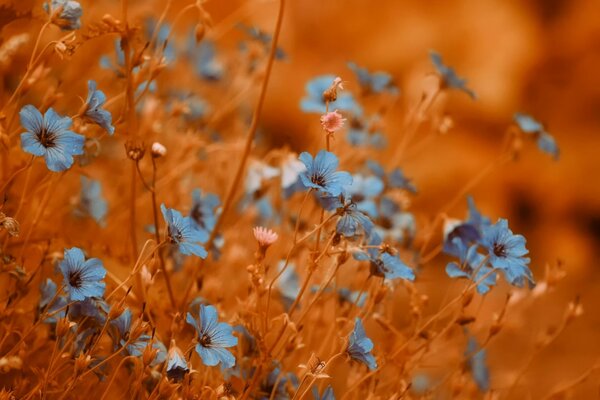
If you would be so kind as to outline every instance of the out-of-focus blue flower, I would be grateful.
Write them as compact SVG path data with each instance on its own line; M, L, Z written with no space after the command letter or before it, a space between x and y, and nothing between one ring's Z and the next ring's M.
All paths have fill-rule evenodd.
M75 30L80 28L81 24L80 19L82 15L82 8L79 2L71 0L51 0L51 3L43 3L44 10L53 18L53 22L63 30Z
M115 39L114 44L115 55L116 57L115 62L113 62L112 58L106 55L102 55L100 58L100 67L104 69L112 70L118 77L123 78L125 77L125 54L121 47L121 43L120 39ZM139 70L139 66L133 68L132 71L134 73Z
M530 116L522 113L514 113L514 120L522 132L532 135L537 139L537 145L540 150L550 155L555 159L559 159L559 149L554 138L547 132L542 124Z
M110 112L102 108L102 107L106 101L106 95L101 91L97 89L96 81L90 80L88 82L88 94L86 102L86 109L83 115L84 118L95 123L104 129L110 135L114 134L115 129L112 125L112 117Z
M130 344L126 345L125 349L128 354L135 357L141 357L146 349L150 343L152 348L157 351L155 358L151 361L150 365L155 366L165 361L167 357L167 349L161 341L154 339L148 334L142 334L134 341ZM126 341L122 341L121 345L125 345Z
M333 389L331 385L330 385L323 391L322 395L319 395L318 388L315 386L313 386L312 392L315 400L335 400Z
M373 342L366 335L361 319L357 317L355 320L355 326L348 339L348 346L346 351L351 358L367 365L370 370L377 369L377 363L374 356L371 353L373 346Z
M206 231L196 229L195 224L190 217L183 217L179 211L167 208L164 204L161 204L161 209L164 219L168 226L168 237L171 243L178 247L180 253L187 255L193 254L205 259L207 252L198 242L205 243L208 239L208 235Z
M50 107L43 116L33 105L25 105L19 113L21 124L27 131L21 134L21 145L23 150L28 153L38 156L44 156L45 161L49 170L56 172L67 170L73 163L73 156L83 154L83 149L85 137L69 130L72 124L71 118L60 116Z
M366 93L378 93L386 92L396 95L400 92L393 82L392 76L389 73L380 71L370 73L367 68L361 67L352 61L347 63L348 68L354 72L362 89Z
M266 52L269 52L270 50L272 39L272 35L263 31L258 28L253 26L249 26L242 23L237 23L237 28L246 33L251 39L256 41L260 43L264 46ZM275 51L275 59L281 60L287 58L285 52L278 46Z
M192 193L192 207L190 213L190 217L198 230L202 230L209 234L212 232L216 222L216 210L220 205L219 197L215 194L207 193L203 195L201 189L195 189Z
M284 159L281 165L281 185L287 198L294 192L304 190L300 180L300 175L306 171L306 166L299 160L295 154L291 153Z
M100 226L104 227L106 224L105 218L107 213L108 206L106 201L102 195L102 189L100 181L89 179L85 176L81 176L81 190L79 207L75 210L77 215L92 217Z
M197 352L206 366L215 366L221 362L222 368L232 368L235 364L235 358L231 352L226 349L237 345L239 339L232 335L232 327L226 323L219 323L215 307L211 306L200 305L199 319L195 319L190 313L187 313L186 321L196 329L198 343L195 348Z
M69 318L73 320L79 320L87 324L91 324L94 328L101 328L105 323L110 307L102 298L92 297L88 297L83 300L74 302L69 305Z
M224 68L222 62L218 60L217 55L216 47L214 42L209 40L204 39L199 43L197 43L193 30L188 37L187 46L187 53L194 68L196 75L208 81L216 81L221 79L224 73Z
M444 244L443 249L444 253L458 257L462 257L463 249L468 247L474 243L479 243L483 233L483 229L492 225L489 217L482 215L476 207L474 200L471 195L467 197L468 207L468 215L466 221L450 220L446 221L444 228ZM462 247L458 247L455 241L458 237L462 243Z
M357 209L365 213L374 218L378 217L377 205L375 199L382 193L384 188L384 184L382 180L375 176L366 176L359 174L354 174L352 185L347 187L347 192L351 195L352 201L356 203Z
M295 270L295 266L293 264L289 264L278 280L278 287L280 291L281 297L285 308L288 309L291 305L296 299L300 291L299 278ZM285 264L283 260L278 263L278 271L282 270Z
M366 118L362 119L357 117L351 118L346 137L347 141L353 146L358 147L366 147L370 146L379 150L384 149L387 145L387 140L384 134L381 132L372 128L372 124L378 120L378 115L369 119Z
M323 96L323 92L328 89L337 77L333 75L322 75L314 78L306 84L306 88L307 96L302 99L300 105L303 112L324 114L327 108ZM356 116L362 115L362 109L349 92L343 91L338 93L336 101L330 102L329 107L330 110L337 110L350 112Z
M184 378L185 374L189 372L189 368L185 357L181 350L173 342L168 352L167 357L167 377L176 381L176 382L180 382Z
M286 373L282 372L278 362L275 362L276 365L263 382L261 383L258 396L258 400L267 400L271 399L282 400L289 400L290 396L288 392L288 387L292 390L298 387L297 377L291 373Z
M369 261L370 263L371 274L375 276L383 277L386 279L393 279L400 278L413 281L415 277L413 270L409 267L398 257L382 251L379 247L382 243L381 239L376 232L370 236L369 247L366 251L358 251L354 252L353 257L359 261Z
M338 290L338 294L340 301L348 303L355 304L359 307L363 307L365 303L368 296L366 292L361 293L360 291L353 291L348 288L343 287Z
M378 177L385 182L387 187L392 188L404 189L412 193L417 193L417 189L410 179L408 179L400 168L395 168L388 173L386 173L383 167L377 162L373 160L367 160L367 167Z
M486 361L486 352L484 349L478 350L479 347L476 338L470 335L465 354L467 358L471 373L480 391L485 392L489 391L490 381L490 376Z
M40 286L41 297L38 306L40 313L46 311L46 316L44 319L44 323L53 324L59 322L57 321L65 316L66 312L64 308L67 304L67 300L64 296L58 295L57 297L57 285L48 277Z
M168 40L171 30L170 24L163 23L158 27L158 31L156 33L156 48L161 50L162 53L166 62L169 63L173 62L175 60L176 56L175 46L170 42ZM150 39L153 37L157 28L156 23L157 21L153 18L147 18L145 22L145 27L147 38Z
M321 149L314 159L311 154L304 152L298 157L304 164L307 170L299 176L306 188L313 188L322 191L331 196L339 196L343 191L344 187L352 184L352 177L348 172L340 171L336 171L339 163L338 158L332 153Z
M71 301L80 301L90 297L102 297L105 290L105 283L101 281L106 276L106 271L103 266L102 261L96 258L87 259L86 261L82 250L76 247L69 249L65 249L64 258L60 263L59 267L63 275L65 287Z
M171 97L167 106L168 111L176 115L180 115L188 122L195 122L200 121L206 117L210 112L211 108L207 101L193 93L182 91L175 91L171 93Z
M503 271L509 283L520 287L524 285L524 280L527 279L532 286L534 282L533 276L528 266L530 259L524 256L529 253L525 246L526 242L525 238L521 235L514 235L508 227L508 221L505 219L499 219L497 223L484 229L481 244L488 250L489 258L489 262L493 268L499 269Z
M411 392L417 395L425 395L431 387L431 383L427 374L420 373L413 376L411 382L411 387L410 385Z
M478 245L474 244L468 247L459 237L455 237L452 241L453 248L457 249L460 263L454 262L447 263L446 272L450 278L467 278L477 284L477 291L481 294L487 293L496 282L496 273L487 264L484 256L478 252Z
M436 69L441 76L442 80L443 87L447 87L457 89L462 91L468 94L471 98L475 100L477 96L474 91L467 87L467 83L466 79L459 77L454 70L454 69L444 64L440 55L440 54L432 50L430 53L430 57L433 64Z

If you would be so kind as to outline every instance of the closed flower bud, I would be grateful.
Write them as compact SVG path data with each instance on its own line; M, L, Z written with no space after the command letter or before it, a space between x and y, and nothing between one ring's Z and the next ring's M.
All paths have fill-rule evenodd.
M165 146L158 142L154 142L151 147L151 152L153 157L156 158L165 156L167 152L167 150Z
M62 318L57 321L55 333L57 338L59 338L63 337L68 334L68 333L73 325L74 327L74 323L72 323L66 318Z
M109 14L105 14L102 18L102 22L114 28L119 28L119 26L121 23L120 21L111 15Z
M152 342L149 342L147 346L145 348L142 354L142 361L145 366L152 364L158 354L159 350L158 348L153 347Z
M87 369L92 360L90 355L84 355L84 353L80 353L80 355L76 358L75 363L75 374L78 375L82 372Z
M127 157L131 159L131 160L138 161L142 159L145 153L145 148L143 144L144 143L138 143L130 141L126 141L125 145Z

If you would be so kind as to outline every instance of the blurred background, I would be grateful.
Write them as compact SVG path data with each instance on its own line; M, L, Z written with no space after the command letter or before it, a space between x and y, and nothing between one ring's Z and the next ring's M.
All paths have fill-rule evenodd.
M419 1L389 0L287 0L280 45L288 57L274 65L261 124L263 138L274 146L285 145L297 152L318 150L323 140L317 114L303 114L298 104L304 95L306 82L317 75L332 74L343 77L348 91L359 92L357 81L346 65L350 60L373 71L388 71L402 92L396 101L385 105L384 125L389 144L388 148L371 156L401 167L419 189L411 204L419 228L428 227L439 210L455 197L476 174L487 167L497 157L515 112L527 112L543 123L561 147L558 162L539 152L533 143L525 143L519 159L493 170L469 190L481 211L493 219L507 218L513 231L526 236L536 280L543 281L545 266L561 263L567 274L552 296L542 298L522 320L512 322L488 353L493 388L511 384L515 372L523 367L540 332L559 324L568 302L580 297L585 314L568 327L553 344L536 355L521 381L528 387L516 398L542 398L558 383L577 379L599 360L600 352L600 211L600 3L595 0L491 0ZM451 120L452 128L442 135L419 130L403 159L390 159L401 135L404 120L428 86L434 69L428 55L431 49L438 51L479 96L475 102L461 92L450 92L434 104L435 111ZM219 47L233 49L244 34L234 27L240 20L272 33L277 13L277 1L213 0L204 4L217 26ZM430 295L434 313L449 284L443 268L448 260L440 256L420 276L417 287ZM87 3L82 20L85 26L87 16L108 12L119 15L119 1L107 0ZM578 389L576 398L592 398L599 395L598 370ZM499 310L508 289L503 287L491 294L481 312ZM113 52L111 39L84 49L76 56ZM454 218L466 217L466 200L460 200L447 213ZM335 151L344 160L344 138L340 135L334 144ZM176 0L167 21L190 2ZM34 1L14 2L14 9L32 10ZM177 77L177 84L185 86L193 75ZM0 20L14 18L0 6ZM161 1L146 13L157 16ZM145 11L144 2L130 2ZM183 22L181 34L191 26ZM16 23L6 31L20 30Z

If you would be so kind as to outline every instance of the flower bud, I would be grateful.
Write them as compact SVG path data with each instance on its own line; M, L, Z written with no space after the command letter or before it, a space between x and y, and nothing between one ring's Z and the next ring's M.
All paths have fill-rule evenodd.
M152 157L157 158L165 156L167 152L167 150L165 146L158 142L154 142L151 147L151 149Z

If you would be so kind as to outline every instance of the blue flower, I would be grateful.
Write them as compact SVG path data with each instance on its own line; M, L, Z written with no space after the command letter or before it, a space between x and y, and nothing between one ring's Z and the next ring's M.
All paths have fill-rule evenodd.
M88 96L86 102L86 108L83 117L95 123L104 129L110 135L114 134L115 129L112 125L112 117L109 111L102 109L102 107L106 101L106 95L101 91L96 89L96 82L91 79L88 83Z
M77 214L83 216L90 216L102 227L106 225L105 217L107 213L107 202L102 196L102 189L100 181L89 179L85 176L81 176L81 191L79 207L76 211Z
M353 62L348 62L347 65L355 74L362 89L366 93L381 93L385 91L395 95L399 93L398 89L394 84L391 75L385 72L378 71L376 72L370 73L367 68L361 67Z
M196 41L194 32L191 32L188 39L187 52L193 64L196 75L208 81L216 81L222 78L224 71L223 64L217 59L215 43L209 40L203 40L198 44Z
M382 192L384 188L384 184L382 180L375 176L366 176L359 174L354 174L352 185L347 188L348 193L352 196L352 201L356 203L357 209L365 213L374 218L378 216L377 205L375 200Z
M333 389L330 384L323 392L322 395L319 395L318 388L314 385L312 391L313 392L313 396L315 400L335 400L334 391L333 393Z
M101 68L113 70L117 76L122 78L125 77L124 71L125 63L125 54L121 47L121 43L120 39L115 39L114 44L115 53L116 57L116 64L112 61L110 57L106 55L102 55L100 58L100 64ZM140 69L136 66L132 71L134 72Z
M197 242L206 242L208 239L208 232L199 230L193 225L195 224L190 217L183 217L179 211L167 208L164 204L161 204L161 209L164 219L168 226L168 238L170 242L178 248L179 252L185 255L189 255L194 254L204 259L207 255L207 251Z
M60 262L59 266L64 278L64 284L71 301L80 301L92 297L102 297L105 290L105 283L101 281L106 276L106 271L103 266L102 261L96 258L87 259L86 261L82 250L76 247L69 249L65 249L64 256L64 260Z
M417 189L410 179L408 179L400 168L396 168L387 173L379 163L373 160L367 160L367 167L378 177L385 182L388 187L392 188L403 189L408 191L412 193L417 193Z
M364 251L358 251L353 254L354 258L359 261L370 261L370 266L371 274L375 276L383 277L386 279L393 279L400 278L412 281L415 277L413 270L409 267L399 258L381 250L377 246L381 247L382 242L380 237L374 232L369 239L369 247L366 252Z
M164 23L157 27L156 25L157 21L152 18L147 18L145 22L145 28L148 39L151 39L154 35L157 28L158 28L158 32L156 32L156 43L155 48L160 50L162 53L166 62L169 63L175 60L176 56L175 50L175 46L170 42L168 40L171 30L171 28L168 24Z
M196 329L198 343L195 348L201 358L203 363L208 366L215 366L221 362L223 368L232 368L235 364L235 358L231 352L225 349L237 345L238 341L237 337L232 335L233 328L229 325L225 323L218 323L217 318L217 312L214 306L210 306L200 305L199 317L197 321L190 313L187 313L186 321Z
M25 105L19 113L21 124L28 131L21 134L21 145L23 150L28 153L38 156L44 156L45 161L49 170L56 172L67 170L73 163L73 156L83 154L83 148L85 140L84 136L75 133L69 130L72 124L71 118L60 116L50 107L43 116L33 105Z
M327 210L336 210L336 212L340 217L335 228L337 233L346 237L353 237L363 231L367 237L371 235L374 225L368 216L357 208L357 204L353 202L350 196L346 195L341 195L339 196L324 198L323 201Z
M373 126L377 126L378 115L367 120L366 118L362 119L355 117L351 119L346 137L349 144L356 147L366 146L371 146L377 149L384 149L387 145L387 141L385 135L381 132L375 129Z
M523 286L525 278L529 281L532 286L534 282L533 276L528 266L530 259L524 256L529 252L525 247L526 241L522 235L514 235L508 227L508 221L505 219L499 219L497 223L488 227L484 228L481 243L488 250L489 256L489 262L493 268L499 269L503 271L507 279L512 285Z
M436 51L430 51L430 56L431 60L438 72L441 76L442 80L442 86L456 89L461 90L469 95L472 99L476 99L477 97L474 91L473 91L466 86L467 82L466 79L459 77L456 73L453 68L449 67L444 64L440 55Z
M53 324L57 323L59 319L63 318L65 316L66 312L67 299L63 296L57 295L57 285L48 277L40 286L41 297L38 306L40 314L45 310L46 312L46 316L43 323Z
M354 329L349 336L348 340L347 354L353 359L363 363L371 370L377 369L377 362L371 352L373 348L373 342L366 335L361 319L357 317L355 320L355 324Z
M299 278L295 270L295 266L293 264L289 264L278 280L278 285L283 303L287 310L296 299L300 291ZM282 270L285 264L285 261L281 260L278 265L278 271Z
M248 35L252 39L260 43L264 46L266 52L269 52L272 40L272 35L265 32L256 27L238 23L237 27ZM286 54L281 48L277 47L275 51L275 58L280 60L286 58Z
M53 22L63 30L74 30L79 29L81 25L80 20L82 13L82 9L79 2L71 0L51 0L50 4L44 2L44 10L53 18Z
M559 159L559 149L554 138L547 132L542 124L530 116L522 113L514 113L514 120L522 132L532 135L537 139L537 145L540 150L551 155L555 159Z
M477 291L481 294L487 293L496 282L496 273L487 264L484 256L478 252L478 245L474 244L467 247L460 237L456 237L452 240L454 249L457 249L460 263L454 262L447 263L446 272L449 277L454 278L467 278L477 284Z
M280 363L276 362L277 364L260 386L258 400L270 400L271 398L277 400L289 400L290 396L288 392L288 389L295 391L299 384L295 375L291 373L283 373L278 365Z
M307 83L306 90L308 95L301 100L300 106L303 112L310 113L317 113L322 114L326 112L326 105L323 96L323 92L328 89L333 82L336 76L332 75L322 75L316 77ZM347 111L352 113L357 116L362 115L362 109L356 102L351 94L347 92L338 93L337 100L329 103L329 109L334 110Z
M170 348L167 355L167 377L176 381L176 382L180 382L183 378L188 371L189 373L189 368L185 357L181 350L173 343Z
M466 221L462 221L450 220L446 221L444 228L444 242L443 249L444 253L456 256L461 258L464 252L463 248L469 247L471 244L480 242L484 228L491 226L490 218L482 215L477 209L472 196L467 196L468 208L468 215ZM455 242L455 239L460 239L461 248L457 244L460 242Z
M486 392L489 390L490 382L489 372L486 361L486 351L483 349L477 350L479 346L475 337L469 337L465 355L467 358L468 364L471 370L471 373L478 387L482 392Z
M131 343L126 345L125 349L128 354L135 357L141 357L151 341L151 347L157 351L155 358L151 361L150 365L155 366L165 361L167 357L167 350L163 343L158 340L154 339L150 335L146 334L142 334L136 340ZM126 341L122 341L121 344L122 346L126 344Z
M357 291L353 291L348 288L343 287L338 289L338 294L340 302L344 302L348 303L355 304L359 307L363 307L366 301L368 295L364 292Z
M198 230L206 231L207 235L211 233L216 223L216 210L220 205L220 201L217 195L207 193L203 195L201 189L195 189L192 193L192 207L190 213L190 218Z
M338 196L343 192L344 186L352 184L352 177L348 172L336 171L339 163L338 158L332 153L321 149L314 159L311 154L304 152L300 154L299 158L304 164L307 170L299 176L306 188L312 188L320 190L331 196Z

